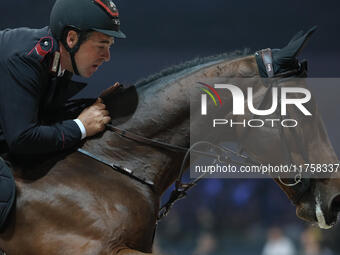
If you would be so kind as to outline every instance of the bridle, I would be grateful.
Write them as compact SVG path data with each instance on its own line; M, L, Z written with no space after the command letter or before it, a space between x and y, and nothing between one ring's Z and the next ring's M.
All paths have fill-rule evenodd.
M298 77L306 74L307 70L307 61L303 61L299 64L299 68L287 72L281 73L274 75L271 70L273 70L272 63L271 49L263 49L255 54L261 55L263 62L265 65L267 74L269 78L282 78L289 79L289 77ZM310 187L311 183L310 176L307 172L303 178L301 172L298 172L293 179L294 183L287 183L282 180L280 176L277 177L278 181L284 186L294 189L297 195L293 197L290 196L290 198L294 204L298 204L301 198L304 194ZM286 163L290 164L290 165L294 164L290 153L289 152L289 148L287 138L285 134L282 126L280 126L279 131L281 140L284 144L283 149ZM302 146L300 142L300 138L295 129L293 128L291 132L297 145L299 150L302 154L304 162L309 162L309 158ZM282 115L280 115L280 119L282 122ZM265 96L261 104L265 101ZM274 85L271 82L270 86Z
M170 151L175 152L185 153L181 168L175 183L175 188L172 192L169 199L159 210L158 220L162 219L169 211L177 200L184 198L186 195L188 190L195 186L202 177L206 174L202 174L191 182L187 183L183 183L182 180L186 161L190 152L214 158L221 163L229 162L238 165L243 165L258 164L258 162L243 154L244 149L242 145L246 139L248 134L247 129L242 133L240 142L241 146L239 151L235 151L231 149L206 142L200 142L193 144L190 148L178 146L153 139L150 139L116 127L111 124L107 124L105 128L120 136L134 141L143 144ZM275 78L284 79L293 76L297 76L305 72L307 68L306 62L299 63L299 68L277 74L274 74L272 52L269 48L254 53L262 58L267 74L269 78ZM114 162L109 161L87 151L81 148L77 151L108 166L115 170L132 178L139 182L148 186L153 190L155 190L154 183L150 180L137 176L134 171ZM293 188L298 190L300 195L295 198L291 198L293 203L297 203L305 192L309 187L309 179L303 179L301 173L298 173L294 179L294 183L285 183L279 176L278 179L281 184L288 187ZM289 150L287 138L283 131L283 126L280 129L280 135L281 139L284 143L284 153L287 162L291 164L293 163ZM216 149L221 153L211 153L195 150L195 147L201 144L206 144ZM270 83L259 107L264 106L268 94L274 83ZM302 148L300 148L304 159L308 163L308 157ZM297 140L298 138L296 131L292 133ZM236 157L240 159L239 161L231 157Z
M270 78L274 78L288 79L291 77L298 77L305 74L307 70L307 61L302 61L297 69L295 69L285 72L274 74L273 61L271 49L267 48L259 51L254 54L261 57L266 69L267 76ZM285 183L278 174L277 180L284 186L296 189L299 195L295 197L290 197L293 203L296 204L298 203L304 193L309 189L310 185L310 179L308 175L303 179L301 172L298 172L294 178L294 183ZM280 126L279 131L281 140L284 144L283 149L286 163L290 164L294 164L289 149L287 138L285 134L282 126ZM302 155L304 162L309 162L308 157L305 151L301 146L301 142L296 142ZM260 108L264 105L266 97L273 85L272 81L269 85L261 103L260 104ZM295 140L298 141L300 140L295 128L291 129L291 130ZM242 144L248 133L246 129L242 136L240 144ZM279 104L279 110L281 110L281 104ZM280 115L280 119L282 122L282 115ZM280 83L280 79L279 79L277 83L278 84ZM241 151L243 150L241 146Z

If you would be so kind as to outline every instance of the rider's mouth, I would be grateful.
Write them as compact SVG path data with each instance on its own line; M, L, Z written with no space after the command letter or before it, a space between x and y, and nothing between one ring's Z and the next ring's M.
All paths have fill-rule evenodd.
M97 71L100 65L95 65L97 64L93 65L92 66L93 71Z

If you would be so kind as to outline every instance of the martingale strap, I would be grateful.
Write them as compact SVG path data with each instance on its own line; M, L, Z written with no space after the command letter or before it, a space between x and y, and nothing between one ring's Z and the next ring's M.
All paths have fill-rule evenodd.
M107 128L118 135L143 144L168 150L178 152L186 152L175 184L175 189L171 193L169 200L164 204L160 208L158 217L158 221L168 214L175 202L185 197L188 191L192 188L204 177L205 173L204 173L196 178L191 182L187 183L183 183L182 180L185 164L188 158L189 153L193 153L206 156L213 158L222 163L230 162L237 165L241 165L258 164L248 157L243 155L228 148L219 146L208 142L201 141L194 144L189 148L179 146L167 143L152 139L146 138L125 130L120 129L116 127L111 124L107 124ZM197 150L193 149L200 144L207 144L216 149L221 153L215 153L215 154ZM233 159L229 155L240 158L240 160ZM106 162L105 164L112 165L113 163Z
M203 174L189 183L183 183L182 178L184 171L184 166L190 152L212 158L224 163L227 162L239 165L257 164L248 157L240 154L228 148L201 141L196 143L189 148L179 146L143 137L128 131L117 128L111 124L106 124L107 129L118 135L143 144L152 146L176 152L186 153L185 154L178 176L176 180L175 190L172 191L169 201L162 205L158 217L158 221L166 215L176 201L186 196L187 191L196 185L205 174ZM124 167L114 162L110 162L81 148L77 151L97 161L110 167L114 170L118 171L142 183L147 185L154 190L154 184L152 181L138 177L132 170ZM211 147L215 147L220 153L215 153L215 154L193 149L198 145L203 143L209 144ZM233 159L230 155L240 158L240 160Z

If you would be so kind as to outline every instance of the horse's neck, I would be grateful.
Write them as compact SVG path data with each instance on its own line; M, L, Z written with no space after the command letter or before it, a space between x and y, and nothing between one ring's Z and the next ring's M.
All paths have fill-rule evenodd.
M157 191L161 194L169 184L176 178L177 172L176 170L179 169L180 159L183 155L179 153L171 152L165 149L160 149L149 145L145 145L129 139L107 131L100 139L96 139L90 140L85 144L83 148L92 153L105 160L133 171L134 175L142 179L150 181L154 183ZM150 138L164 141L172 144L183 145L188 144L187 137L182 133L175 134L177 128L174 128L170 133L166 132ZM138 132L138 134L143 135L143 134Z
M189 101L185 93L180 94L179 92L185 86L178 84L174 84L161 88L150 87L149 89L141 89L138 91L139 103L137 110L130 120L118 127L120 128L151 139L156 139L160 141L181 146L187 146L189 143ZM175 179L176 173L172 167L177 164L181 155L147 145L142 144L120 136L107 130L102 137L87 141L83 148L92 153L126 168L133 170L135 175L139 177L153 182L161 194L169 183Z
M156 139L160 141L184 147L189 147L190 90L199 81L205 82L211 79L229 77L239 77L248 72L250 76L258 71L253 69L256 64L253 57L246 57L244 61L245 67L240 68L239 63L231 61L223 61L186 74L163 81L156 81L149 85L138 88L138 93L139 103L136 111L130 119L118 127L151 139ZM106 131L101 138L88 141L83 147L96 154L134 171L137 176L152 181L161 193L173 182L178 175L184 154L171 152L165 149L161 149L139 143ZM197 93L200 93L197 88Z

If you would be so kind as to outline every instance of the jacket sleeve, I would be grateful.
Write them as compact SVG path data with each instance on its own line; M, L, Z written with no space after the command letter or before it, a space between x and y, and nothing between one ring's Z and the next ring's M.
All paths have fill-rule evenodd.
M55 152L70 148L78 144L81 139L81 133L76 123L72 120L61 121L49 126L41 125L38 118L39 114L39 107L45 90L49 84L43 84L45 80L43 75L46 71L40 62L25 56L18 56L16 55L7 61L7 67L1 68L1 72L0 99L0 123L2 128L11 153L15 154L26 155L43 154Z
M96 102L97 98L82 98L80 99L75 99L69 100L64 104L62 110L61 108L63 118L70 119L76 119L84 109L92 105Z

